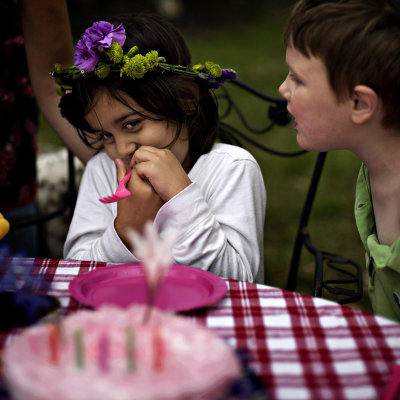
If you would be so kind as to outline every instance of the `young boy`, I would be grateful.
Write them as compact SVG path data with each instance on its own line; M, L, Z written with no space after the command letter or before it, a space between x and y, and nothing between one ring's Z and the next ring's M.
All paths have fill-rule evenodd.
M300 0L295 7L286 27L284 38L289 73L279 90L288 102L288 109L294 118L294 127L297 131L297 143L306 150L325 151L346 149L355 153L362 162L356 188L355 216L359 232L366 250L367 267L370 279L369 293L374 313L400 321L400 90L400 2L396 0Z

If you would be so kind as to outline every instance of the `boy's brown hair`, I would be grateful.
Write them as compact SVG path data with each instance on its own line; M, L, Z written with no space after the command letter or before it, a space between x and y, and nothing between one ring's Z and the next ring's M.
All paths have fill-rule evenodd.
M292 47L299 51L308 58L312 56L319 58L325 65L327 69L329 82L338 99L341 100L351 93L356 85L365 85L373 89L382 100L385 112L382 122L383 126L400 128L400 0L300 0L293 10L284 33L284 42L286 46Z

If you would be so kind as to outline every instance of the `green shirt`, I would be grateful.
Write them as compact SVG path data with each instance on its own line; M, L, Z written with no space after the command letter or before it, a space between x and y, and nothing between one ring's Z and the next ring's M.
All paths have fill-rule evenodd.
M355 217L359 233L366 250L366 262L369 275L369 294L374 313L395 320L400 321L400 236L391 246L380 244L377 237L373 206L370 187L369 174L366 166L362 164L357 181L355 207Z

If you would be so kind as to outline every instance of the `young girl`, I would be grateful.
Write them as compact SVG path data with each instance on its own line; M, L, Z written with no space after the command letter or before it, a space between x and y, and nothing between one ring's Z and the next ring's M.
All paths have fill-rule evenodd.
M119 25L102 21L93 24L77 44L75 56L75 66L64 69L57 64L53 75L63 96L60 105L61 113L76 127L85 144L99 148L99 153L88 163L82 179L74 215L64 248L64 258L126 263L138 261L130 248L129 233L132 229L140 232L147 220L151 220L156 225L161 237L170 229L178 232L177 242L173 249L174 262L208 270L223 277L263 283L263 233L266 199L265 189L259 166L251 155L242 148L223 144L215 144L218 128L217 106L211 90L227 80L237 78L233 70L221 70L220 66L210 62L192 67L190 53L181 35L170 23L156 16L134 15L119 21ZM133 172L127 186L132 195L118 202L103 205L99 199L115 192L117 184L131 167Z

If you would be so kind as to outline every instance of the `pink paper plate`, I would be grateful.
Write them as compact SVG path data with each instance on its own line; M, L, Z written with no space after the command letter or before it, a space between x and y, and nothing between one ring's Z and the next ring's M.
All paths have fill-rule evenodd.
M125 308L134 303L139 304L145 304L147 299L147 287L143 270L140 264L124 264L99 268L76 277L69 285L69 290L72 296L81 303L95 308L107 304ZM158 292L155 302L156 307L163 310L184 311L207 306L222 298L227 292L226 282L221 278L210 272L187 266L174 264L170 267L169 271Z

